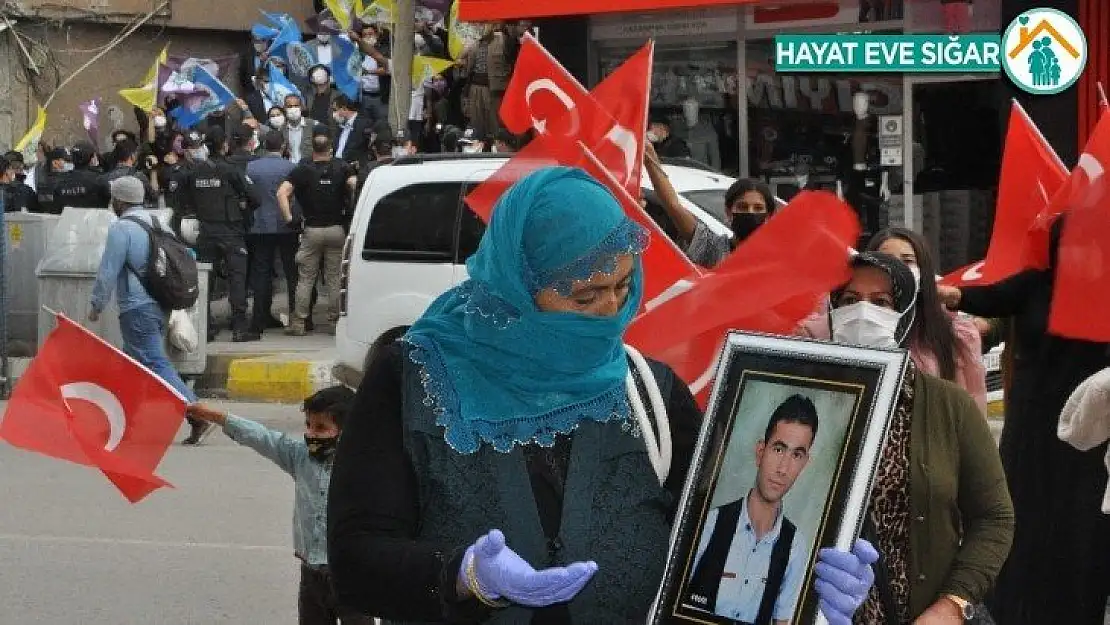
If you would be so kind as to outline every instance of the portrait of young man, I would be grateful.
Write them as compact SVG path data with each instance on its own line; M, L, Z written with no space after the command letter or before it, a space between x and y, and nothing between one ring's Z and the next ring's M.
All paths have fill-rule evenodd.
M756 481L745 496L710 510L703 527L685 597L685 604L746 625L787 625L794 614L806 568L807 551L798 535L797 527L783 513L783 500L807 465L818 429L818 416L813 400L795 393L782 401L772 413L762 439L755 444Z

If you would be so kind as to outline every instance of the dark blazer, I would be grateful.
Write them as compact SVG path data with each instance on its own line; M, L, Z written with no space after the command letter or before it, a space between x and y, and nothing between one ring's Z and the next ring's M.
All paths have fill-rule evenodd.
M353 127L341 156L338 152L339 142L343 132L343 126L339 126L334 129L332 137L337 157L349 163L362 163L369 157L371 140L373 133L373 125L370 119L360 114L354 118Z
M244 99L248 106L253 117L263 123L268 119L267 114L268 112L261 92L256 89L252 89L248 95Z

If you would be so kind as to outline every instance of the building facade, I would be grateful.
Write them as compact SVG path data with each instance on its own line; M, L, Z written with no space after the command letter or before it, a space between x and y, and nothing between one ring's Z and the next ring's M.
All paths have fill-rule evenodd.
M170 45L170 54L214 58L248 52L250 43L246 31L262 17L259 11L284 12L302 20L313 12L312 0L84 0L77 2L58 2L54 0L24 0L0 4L0 89L0 146L12 146L34 121L38 105L53 96L47 110L48 120L43 142L70 144L86 137L77 104L101 96L100 130L103 141L115 127L138 129L132 107L117 94L120 89L139 86L161 48ZM106 49L129 25L144 19L144 24L59 89L58 85L98 53ZM238 89L238 76L224 76L225 82L233 89Z

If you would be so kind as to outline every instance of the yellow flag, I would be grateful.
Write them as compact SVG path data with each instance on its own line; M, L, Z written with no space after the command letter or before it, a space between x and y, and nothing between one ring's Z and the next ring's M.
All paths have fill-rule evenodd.
M478 39L480 35L480 28L478 24L458 21L458 10L459 0L454 0L451 5L448 22L448 50L451 57L458 60L468 46Z
M168 59L168 44L162 50L145 77L141 86L119 90L120 96L133 105L147 112L151 111L156 104L158 90L157 79L160 65L166 63Z
M382 23L389 22L393 22L393 17L395 10L393 0L376 0L368 5L364 10L359 13L360 18L364 21Z
M16 145L14 149L23 154L25 162L29 163L37 161L37 152L41 138L43 134L46 122L46 110L41 106L39 106L36 120L32 126Z
M419 86L425 80L444 71L454 63L453 60L417 55L413 57L412 72L412 83L414 87Z
M325 5L332 16L340 25L343 31L348 31L351 27L351 18L352 4L351 0L325 0Z

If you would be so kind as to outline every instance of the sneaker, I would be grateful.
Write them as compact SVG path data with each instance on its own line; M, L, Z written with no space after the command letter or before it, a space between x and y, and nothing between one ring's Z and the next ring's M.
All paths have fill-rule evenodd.
M197 446L203 443L211 434L215 429L214 423L199 421L195 421L191 423L191 430L189 436L182 441L182 445L191 446Z

